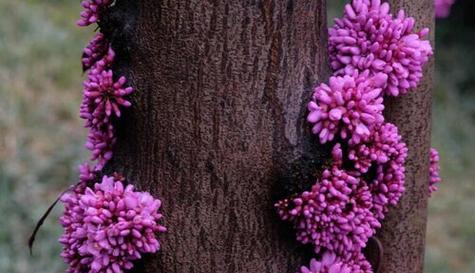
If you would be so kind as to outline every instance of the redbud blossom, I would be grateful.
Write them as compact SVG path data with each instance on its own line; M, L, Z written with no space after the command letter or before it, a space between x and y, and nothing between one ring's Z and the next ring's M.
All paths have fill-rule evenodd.
M81 12L80 16L81 18L77 21L77 25L83 27L97 22L100 21L101 16L105 9L111 5L114 1L115 0L82 0L81 5L82 6L84 10Z
M132 185L124 186L121 180L117 177L104 176L102 182L96 184L93 188L85 187L83 191L72 191L64 195L61 200L66 208L60 219L64 232L59 241L63 244L62 257L69 266L67 271L71 273L81 273L85 272L96 273L120 273L132 268L134 260L140 259L143 253L154 253L159 250L160 244L156 237L156 232L165 232L166 228L158 223L162 217L159 211L161 204L160 200L153 198L148 192L137 192Z
M371 266L362 254L352 254L348 257L342 258L331 252L325 252L322 256L320 260L315 259L311 259L309 267L302 266L298 273L373 273Z
M335 20L335 25L329 29L329 52L332 68L337 75L345 75L352 74L356 71L370 71L370 74L385 73L388 77L388 81L384 90L386 94L395 96L406 93L417 86L423 75L423 67L433 53L429 40L424 40L429 31L426 27L419 32L415 32L415 20L411 17L407 17L402 9L395 17L390 14L390 8L388 3L383 3L379 0L354 0L346 5L343 17Z
M294 198L282 200L275 205L281 218L282 219L292 222L297 234L297 240L304 244L310 243L314 245L316 254L322 249L326 249L339 253L343 253L359 250L366 245L367 240L375 233L375 229L380 227L380 224L371 211L372 205L371 195L367 187L359 179L344 171L335 167L331 170L325 170L321 180L316 183L310 191L306 191Z
M102 33L98 32L94 37L84 49L82 59L83 70L85 71L89 69L96 64L96 62L100 60L106 56L109 50L109 43Z
M429 173L430 171L429 178L429 193L430 195L434 192L438 190L437 186L442 180L439 173L440 171L440 160L438 151L434 148L430 148L430 158Z
M309 114L307 120L313 124L312 132L319 136L320 142L323 144L334 139L337 135L343 139L349 139L350 143L359 143L360 141L368 138L373 127L377 126L383 122L384 118L382 114L384 108L381 88L386 82L387 76L383 74L378 74L374 76L368 77L368 71L359 75L356 71L353 75L335 76L330 78L329 85L323 83L315 88L312 101L308 105Z

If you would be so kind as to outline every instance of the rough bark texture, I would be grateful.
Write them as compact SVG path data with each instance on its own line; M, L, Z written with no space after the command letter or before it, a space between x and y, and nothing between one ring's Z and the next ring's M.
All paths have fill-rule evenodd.
M388 121L396 124L409 148L409 153L406 165L406 177L405 184L406 190L399 204L396 208L391 209L384 222L378 236L381 240L384 250L381 273L423 273L427 211L429 160L431 113L431 100L433 65L433 58L425 68L425 76L417 89L406 95L385 100L386 110L385 115ZM389 0L394 14L401 9L405 10L407 15L416 18L418 27L430 27L433 38L434 32L433 0Z
M126 112L120 124L114 159L106 169L122 172L141 189L148 190L163 200L164 223L170 231L161 237L163 244L160 254L146 259L136 267L136 272L170 273L255 272L294 272L303 263L307 263L309 250L296 244L293 232L285 228L276 216L273 204L289 181L306 184L314 181L326 153L314 145L305 120L307 103L314 85L327 79L326 26L326 6L324 0L205 1L201 0L119 0L108 18L101 23L106 34L113 39L113 45L119 59L116 70L126 75L137 91L133 98L133 107ZM296 191L294 187L285 187L286 191Z

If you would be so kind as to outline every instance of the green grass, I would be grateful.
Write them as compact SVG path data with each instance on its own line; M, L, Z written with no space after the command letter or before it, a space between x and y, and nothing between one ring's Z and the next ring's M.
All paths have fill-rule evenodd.
M75 166L87 156L83 146L86 132L77 115L81 94L81 72L79 58L83 46L92 35L92 28L78 29L73 25L79 9L79 1L57 0L42 1L38 0L16 1L0 0L0 213L2 220L0 227L0 272L11 273L50 273L63 272L65 267L59 256L60 246L56 241L61 232L57 219L61 209L57 208L46 222L37 239L33 258L29 256L26 244L29 234L37 220L60 191L77 180ZM453 16L449 19L438 22L437 37L437 68L433 110L433 145L439 149L442 157L442 174L445 180L439 191L431 198L427 240L426 273L473 273L475 269L475 198L475 186L473 182L475 174L475 80L474 25L468 0L458 0ZM341 1L329 1L330 17L341 14Z

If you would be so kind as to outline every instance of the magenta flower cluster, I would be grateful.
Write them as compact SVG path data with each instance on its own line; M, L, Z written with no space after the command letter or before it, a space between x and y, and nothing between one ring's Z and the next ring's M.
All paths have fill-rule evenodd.
M99 32L95 36L86 47L84 50L82 60L83 68L87 73L87 77L84 82L83 99L80 109L80 117L86 120L85 126L89 129L88 139L86 143L86 148L90 150L92 154L92 160L97 160L96 170L101 170L107 161L111 159L113 147L116 141L114 130L113 120L121 117L121 109L130 107L131 103L127 100L127 96L134 92L134 88L126 86L127 79L122 76L117 78L112 71L112 67L115 55L110 43L103 34ZM101 12L109 5L111 1L96 0L96 1L85 0L82 5L87 9L82 13L83 20L87 14L89 22L92 18L97 21ZM89 24L77 23L81 26Z
M434 192L438 190L438 186L437 186L442 180L439 173L440 171L440 162L439 154L437 150L433 148L431 148L430 153L429 175L429 193L430 195Z
M297 235L297 240L304 244L310 243L314 245L317 253L324 249L343 254L347 250L359 249L363 247L368 239L375 233L375 229L381 225L371 211L372 197L367 186L362 186L360 178L336 167L331 170L325 170L320 181L314 185L310 191L305 191L298 197L291 200L283 200L276 204L278 212L282 219L294 222Z
M404 192L405 166L408 150L396 126L385 121L383 114L385 96L400 96L415 88L423 76L423 66L433 54L429 41L424 39L430 30L426 29L416 32L414 19L405 15L402 10L395 17L391 14L389 4L376 0L355 0L346 5L343 18L335 20L335 24L329 31L329 54L334 74L327 83L323 83L316 87L309 103L307 120L312 126L312 133L318 136L320 144L332 145L331 166L327 167L310 189L279 201L275 205L280 219L291 222L296 232L296 240L304 244L311 244L319 258L311 261L309 267L302 266L299 273L347 273L360 272L369 273L373 271L361 251L376 232L390 207L396 205ZM431 181L438 181L438 168L432 162L437 158L431 153Z
M112 68L115 55L110 43L102 32L98 32L84 50L82 58L83 69L88 73L84 82L83 99L80 108L80 117L85 120L85 126L89 131L86 147L92 152L93 167L83 163L79 168L79 182L61 198L65 211L59 220L65 231L59 241L63 246L62 257L69 266L67 271L71 273L121 273L133 268L133 261L141 258L144 253L156 253L161 247L155 234L165 232L166 228L158 223L162 217L159 211L162 202L148 193L135 191L132 185L127 185L124 178L117 174L110 176L104 175L100 183L93 184L105 165L112 157L113 147L116 141L114 124L120 118L123 108L130 107L131 103L127 98L135 89L126 85L127 79L123 76L114 75ZM78 26L86 26L97 22L114 0L82 0L83 10Z
M321 260L311 259L309 267L303 266L300 269L299 273L368 273L372 272L370 264L366 260L362 254L356 254L352 257L341 258L333 253L329 252L325 252L322 256Z
M329 29L329 51L332 69L336 75L346 75L351 74L355 71L368 71L372 74L384 73L389 77L384 90L385 94L396 96L400 94L405 94L411 89L415 88L423 75L423 66L433 54L430 43L423 38L430 32L427 28L415 33L415 18L407 17L402 9L395 18L390 13L389 3L383 3L379 0L353 0L351 4L346 5L343 18L335 20L335 25Z
M114 74L111 68L114 60L115 54L110 45L102 33L98 33L84 50L82 62L85 69L88 70L87 78L84 82L83 100L80 109L80 116L87 121L85 125L89 130L88 139L85 146L92 152L92 160L97 160L96 169L101 170L104 166L106 162L112 158L112 149L115 143L114 126L112 122L114 118L119 118L121 114L121 108L130 107L131 103L125 98L135 90L131 87L124 86L127 81L125 77L114 78Z
M372 129L382 123L384 119L382 114L384 107L381 95L381 87L386 83L387 77L385 74L378 74L369 78L367 71L358 76L358 72L354 72L350 75L340 76L334 76L330 78L329 85L323 83L315 89L313 100L309 103L308 108L310 113L307 118L309 122L314 124L312 132L318 135L322 144L332 140L337 136L344 140L348 138L351 143L359 143L360 141L368 138Z
M382 220L390 205L396 205L404 191L405 169L404 165L408 150L400 135L396 126L390 123L385 123L377 129L373 131L370 137L366 142L356 145L350 145L348 149L348 160L353 163L354 168L362 174L366 174L372 166L376 172L373 178L368 182L368 186L372 195L373 204L371 210L378 219Z
M77 21L77 25L80 26L88 26L92 24L97 23L100 19L102 13L112 4L113 4L114 0L81 0L81 6L85 9L81 12L80 16L81 18Z
M69 264L68 273L81 273L88 272L95 273L110 272L119 273L132 268L134 260L140 259L143 253L153 253L159 250L160 245L154 234L158 232L165 232L166 228L158 224L162 216L158 211L161 205L160 200L153 198L148 192L137 192L132 185L124 186L121 178L104 176L101 183L94 184L94 189L84 185L64 195L62 201L65 207L65 213L61 216L60 221L65 231L60 240L64 247L61 256ZM89 176L84 168L80 175Z
M436 17L441 18L445 18L449 16L451 8L455 1L456 0L434 0L435 7L435 11Z
M107 55L109 49L109 45L106 39L102 33L98 32L94 37L84 49L82 59L83 70L85 71L89 69L93 66L105 56ZM112 63L113 56L107 60Z

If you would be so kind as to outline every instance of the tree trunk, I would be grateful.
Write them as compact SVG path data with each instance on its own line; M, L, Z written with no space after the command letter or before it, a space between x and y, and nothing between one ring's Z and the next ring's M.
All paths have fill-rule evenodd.
M431 102L432 80L434 62L432 57L425 69L424 78L420 83L418 88L405 95L394 98L385 98L386 111L385 115L388 121L397 125L401 134L409 149L406 167L405 191L398 206L390 210L384 221L378 236L382 241L384 252L381 273L423 273L427 212L428 185L429 175L429 160L431 117ZM434 25L433 0L390 0L391 7L394 14L401 9L405 10L406 14L415 18L418 27L430 27L433 46Z
M118 139L113 160L105 170L123 172L139 189L148 190L163 200L164 223L170 231L161 237L162 249L156 256L147 258L136 266L136 272L170 273L253 272L295 272L303 262L308 262L310 251L296 243L293 231L287 230L277 216L273 205L288 181L311 183L325 155L314 143L306 118L306 107L316 83L324 81L328 78L326 11L325 0L261 0L234 1L172 0L165 1L141 0L119 0L106 20L101 24L106 35L110 36L119 60L115 69L127 77L136 91L132 98L133 107L125 113L118 127ZM299 191L289 186L286 191Z
M124 113L118 128L118 139L113 160L106 167L106 172L120 171L140 189L147 190L163 200L164 223L170 231L161 237L162 251L138 263L134 271L142 273L188 273L295 272L301 264L307 263L312 251L296 242L294 232L283 225L276 215L273 204L279 198L293 192L300 192L314 182L328 158L328 151L316 145L317 139L310 134L310 127L306 122L306 105L311 96L313 86L328 79L326 11L326 0L161 0L117 0L116 4L101 26L106 35L111 37L118 59L115 70L127 77L136 91L132 98L133 107ZM426 68L426 76L417 91L387 101L386 118L398 126L409 148L409 155L406 167L406 191L398 207L391 210L378 234L384 249L382 272L422 273L427 203L432 62ZM433 26L432 0L392 0L393 11L402 8L417 19L419 26Z

